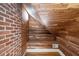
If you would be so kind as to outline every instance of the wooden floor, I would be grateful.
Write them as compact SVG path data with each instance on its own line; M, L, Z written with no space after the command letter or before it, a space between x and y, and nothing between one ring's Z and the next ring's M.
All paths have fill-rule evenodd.
M59 56L61 55L57 52L29 52L31 53L27 53L26 56Z

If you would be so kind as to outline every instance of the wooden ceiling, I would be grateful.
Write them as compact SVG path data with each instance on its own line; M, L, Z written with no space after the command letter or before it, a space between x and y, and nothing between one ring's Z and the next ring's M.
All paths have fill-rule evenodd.
M66 4L68 3L65 4L61 3L55 4L51 3L53 4L32 4L35 8L41 19L41 23L42 21L44 25L52 32L56 32L61 30L61 28L62 30L64 26L65 27L69 25L70 23L71 22L75 22L73 21L78 19L74 19L79 16L79 6L78 8L79 4Z

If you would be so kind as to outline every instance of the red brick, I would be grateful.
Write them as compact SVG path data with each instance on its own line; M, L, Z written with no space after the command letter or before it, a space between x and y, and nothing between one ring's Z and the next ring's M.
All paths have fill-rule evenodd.
M11 37L11 39L15 39L17 37Z
M4 8L0 7L0 11L5 12Z
M11 12L15 17L16 13L16 12L12 10L11 9Z
M4 48L6 46L4 44L0 44L0 49Z
M0 35L0 39L4 39L5 36L4 35Z
M10 56L10 53L7 53L6 56Z
M7 19L4 21L11 23L13 23L13 20Z
M10 16L14 16L13 15L10 11L6 11L6 14Z
M8 37L12 37L14 35L12 34L8 34L6 35L7 39Z
M9 41L5 44L7 45L10 45L13 41Z
M0 56L4 56L5 54L5 52L4 52L0 54Z
M15 21L16 19L17 18L11 17L10 18L10 19Z
M0 20L3 21L3 17L0 16Z
M4 27L2 26L0 26L0 30L4 30Z
M16 27L16 24L11 24L11 26Z
M9 16L8 15L1 12L0 11L0 16L3 16L9 18Z
M4 22L0 22L0 25L4 25L7 26L8 25L9 26L11 24Z
M8 27L7 25L6 30L13 30L13 27Z
M7 40L5 39L3 40L1 40L0 43L1 44L5 43L9 41L7 38Z
M0 31L0 35L9 34L11 32L9 31Z

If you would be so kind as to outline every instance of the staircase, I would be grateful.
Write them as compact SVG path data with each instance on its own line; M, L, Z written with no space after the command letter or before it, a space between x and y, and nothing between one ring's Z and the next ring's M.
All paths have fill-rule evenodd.
M44 34L40 33L41 34L37 33L38 34L34 33L37 32L39 32L39 30L36 31L34 30L35 32L32 32L29 34L29 37L28 48L52 48L53 39L52 38L51 34L47 34L43 33Z
M56 50L52 51L52 49L54 49L52 46L52 45L54 42L54 38L52 34L46 29L41 25L39 24L40 23L32 19L30 19L29 22L29 40L27 44L27 54L25 55L32 56L47 56L45 55L49 56L48 55L52 56L56 56L54 55L59 56L60 55ZM50 50L51 48L51 52ZM45 49L45 50L44 51L44 49Z
M39 24L39 22L32 20L30 20L29 23L29 40L27 46L28 44L27 48L30 49L43 48L52 48L53 38L53 37L49 31L45 29L42 25Z

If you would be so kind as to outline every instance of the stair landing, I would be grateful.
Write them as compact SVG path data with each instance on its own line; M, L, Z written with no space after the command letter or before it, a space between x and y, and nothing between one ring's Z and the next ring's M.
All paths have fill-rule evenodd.
M26 53L27 51L26 56L64 56L64 54L58 49L27 49L26 51Z

